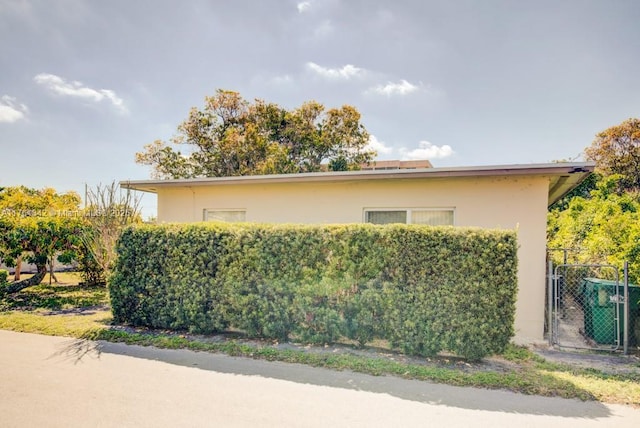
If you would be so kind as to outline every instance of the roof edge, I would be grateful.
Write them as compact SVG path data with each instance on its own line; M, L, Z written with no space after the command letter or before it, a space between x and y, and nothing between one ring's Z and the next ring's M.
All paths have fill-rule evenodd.
M550 175L583 174L585 179L594 169L596 165L592 162L560 162L558 163L495 165L456 167L425 168L415 169L342 171L338 172L323 172L288 174L239 176L223 177L207 177L187 179L143 180L128 180L120 181L120 187L128 189L156 193L158 187L186 187L211 185L283 183L296 182L324 182L378 179L425 178L454 177L475 177L525 175Z

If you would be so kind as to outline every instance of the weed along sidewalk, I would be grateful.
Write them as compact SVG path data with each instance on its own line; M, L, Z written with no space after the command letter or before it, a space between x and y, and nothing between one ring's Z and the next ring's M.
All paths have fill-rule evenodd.
M507 391L463 388L389 376L376 376L310 367L305 365L255 360L181 349L175 350L0 331L0 377L4 380L0 392L0 411L4 426L36 427L123 426L183 427L190 426L258 426L267 427L296 426L315 427L390 426L419 427L427 421L436 426L462 427L475 426L564 426L568 423L586 427L604 426L627 427L636 426L640 411L629 406L519 394Z

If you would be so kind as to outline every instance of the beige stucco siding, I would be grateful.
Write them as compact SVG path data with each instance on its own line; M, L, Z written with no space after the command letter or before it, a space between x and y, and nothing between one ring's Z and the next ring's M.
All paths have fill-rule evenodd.
M544 310L546 212L550 178L543 176L506 176L506 177L389 179L379 180L271 183L241 183L186 187L167 187L158 189L158 222L185 222L202 221L204 209L246 209L246 221L281 223L362 223L366 208L454 208L455 225L493 228L518 229L519 249L519 291L515 324L517 341L530 343L543 340Z

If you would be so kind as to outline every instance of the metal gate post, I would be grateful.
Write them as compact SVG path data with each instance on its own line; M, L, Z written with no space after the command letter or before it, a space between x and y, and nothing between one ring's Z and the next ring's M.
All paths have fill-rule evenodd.
M624 263L624 280L623 303L623 324L624 328L623 337L623 354L628 356L629 329L630 331L629 320L629 307L628 300L629 302L628 283L628 263L626 260Z
M553 337L554 333L553 316L553 290L554 292L553 283L553 261L550 259L548 262L548 322L548 335L549 345L553 347L554 341Z

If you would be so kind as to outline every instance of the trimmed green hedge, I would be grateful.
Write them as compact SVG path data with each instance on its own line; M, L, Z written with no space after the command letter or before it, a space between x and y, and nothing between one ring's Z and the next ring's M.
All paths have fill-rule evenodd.
M378 226L364 224L327 226L226 224L198 224L131 227L123 232L117 247L119 257L109 287L115 321L133 325L211 333L234 327L254 337L288 340L291 336L308 343L331 343L345 337L363 345L376 339L388 340L392 346L409 354L429 356L445 350L470 359L477 359L503 350L512 337L517 287L517 241L515 232L461 228L402 225Z

